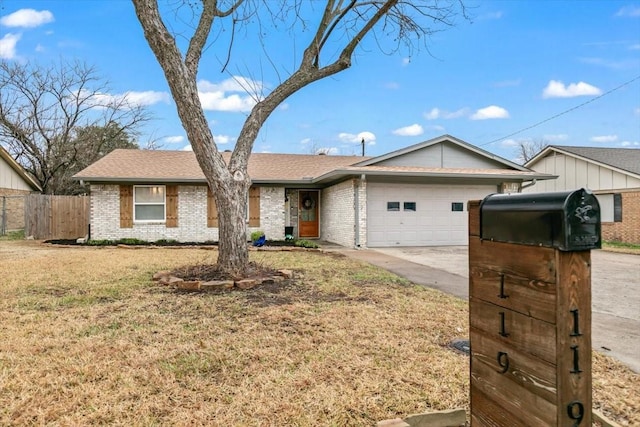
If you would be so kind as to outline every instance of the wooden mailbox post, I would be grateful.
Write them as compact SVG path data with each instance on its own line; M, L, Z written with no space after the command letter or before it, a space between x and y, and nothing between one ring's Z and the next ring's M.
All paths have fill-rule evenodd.
M469 201L469 274L470 284L471 426L590 426L592 402L591 391L591 274L590 249L600 247L600 212L597 200L589 191L582 189L572 192L504 195L498 194L489 196L482 201Z

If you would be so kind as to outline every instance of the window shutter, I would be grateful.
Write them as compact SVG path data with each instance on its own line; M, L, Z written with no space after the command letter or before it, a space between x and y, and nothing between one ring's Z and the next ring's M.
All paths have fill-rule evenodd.
M120 185L120 228L133 228L133 185Z
M260 227L260 188L256 187L251 187L249 190L249 227Z
M178 227L178 185L166 185L166 227Z
M207 185L207 227L214 227L214 228L218 227L218 214L215 199L211 190Z

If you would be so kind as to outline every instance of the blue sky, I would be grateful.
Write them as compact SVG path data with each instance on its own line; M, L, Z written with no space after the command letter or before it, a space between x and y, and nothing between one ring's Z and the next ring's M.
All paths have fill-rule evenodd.
M253 152L310 153L322 147L334 154L360 154L360 140L365 137L367 155L379 155L447 133L506 158L515 159L517 142L534 140L559 145L640 148L640 2L608 0L528 1L467 1L471 22L458 18L456 26L434 35L429 42L429 51L422 49L409 56L407 50L388 56L378 50L373 39L365 40L350 69L307 87L288 99L268 120L255 143ZM110 96L125 96L148 107L156 119L145 127L140 145L153 138L165 149L188 149L188 144L162 73L145 40L131 3L125 0L98 1L90 0L0 0L0 58L10 61L34 61L45 65L61 59L80 60L94 66L110 84ZM267 94L294 65L311 33L296 32L295 36L280 30L269 30L263 41L270 53L269 59L260 56L260 46L254 29L237 35L230 65L222 72L227 45L213 43L205 52L199 73L201 100L220 150L231 149L253 100L237 82L247 81Z

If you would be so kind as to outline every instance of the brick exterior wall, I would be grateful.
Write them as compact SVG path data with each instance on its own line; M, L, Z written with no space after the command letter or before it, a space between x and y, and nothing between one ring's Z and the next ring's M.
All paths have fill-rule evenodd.
M322 190L321 197L321 214L320 219L321 235L321 239L348 247L353 247L355 240L355 197L354 193L356 180L352 179L335 185Z
M605 241L615 241L636 244L640 244L640 191L632 192L621 192L622 202L622 222L612 222L602 223L602 239Z
M135 238L151 242L163 239L175 240L183 242L194 242L217 241L219 237L217 228L207 228L207 186L178 186L178 227L167 228L164 223L134 223L132 228L120 228L120 194L118 185L91 185L91 239L96 240L116 240L124 238ZM261 226L248 228L248 234L256 230L263 230L269 239L284 239L284 188L261 187L260 198L260 204Z
M262 230L268 240L284 240L285 214L285 189L282 187L260 187L260 227L249 229L249 233L255 230Z
M25 226L24 215L25 196L31 193L30 191L0 188L0 232L4 227L4 231L14 231L24 229Z

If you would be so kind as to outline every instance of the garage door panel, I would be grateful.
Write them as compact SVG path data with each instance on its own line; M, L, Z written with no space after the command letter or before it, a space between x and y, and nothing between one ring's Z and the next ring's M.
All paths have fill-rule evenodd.
M451 186L445 185L369 183L367 189L367 245L371 247L457 245L466 245L468 232L466 205L468 200L481 199L497 190L495 186ZM387 211L387 202L399 202L401 211ZM404 202L414 202L416 207L416 211L404 211ZM452 203L463 203L464 211L452 211Z

